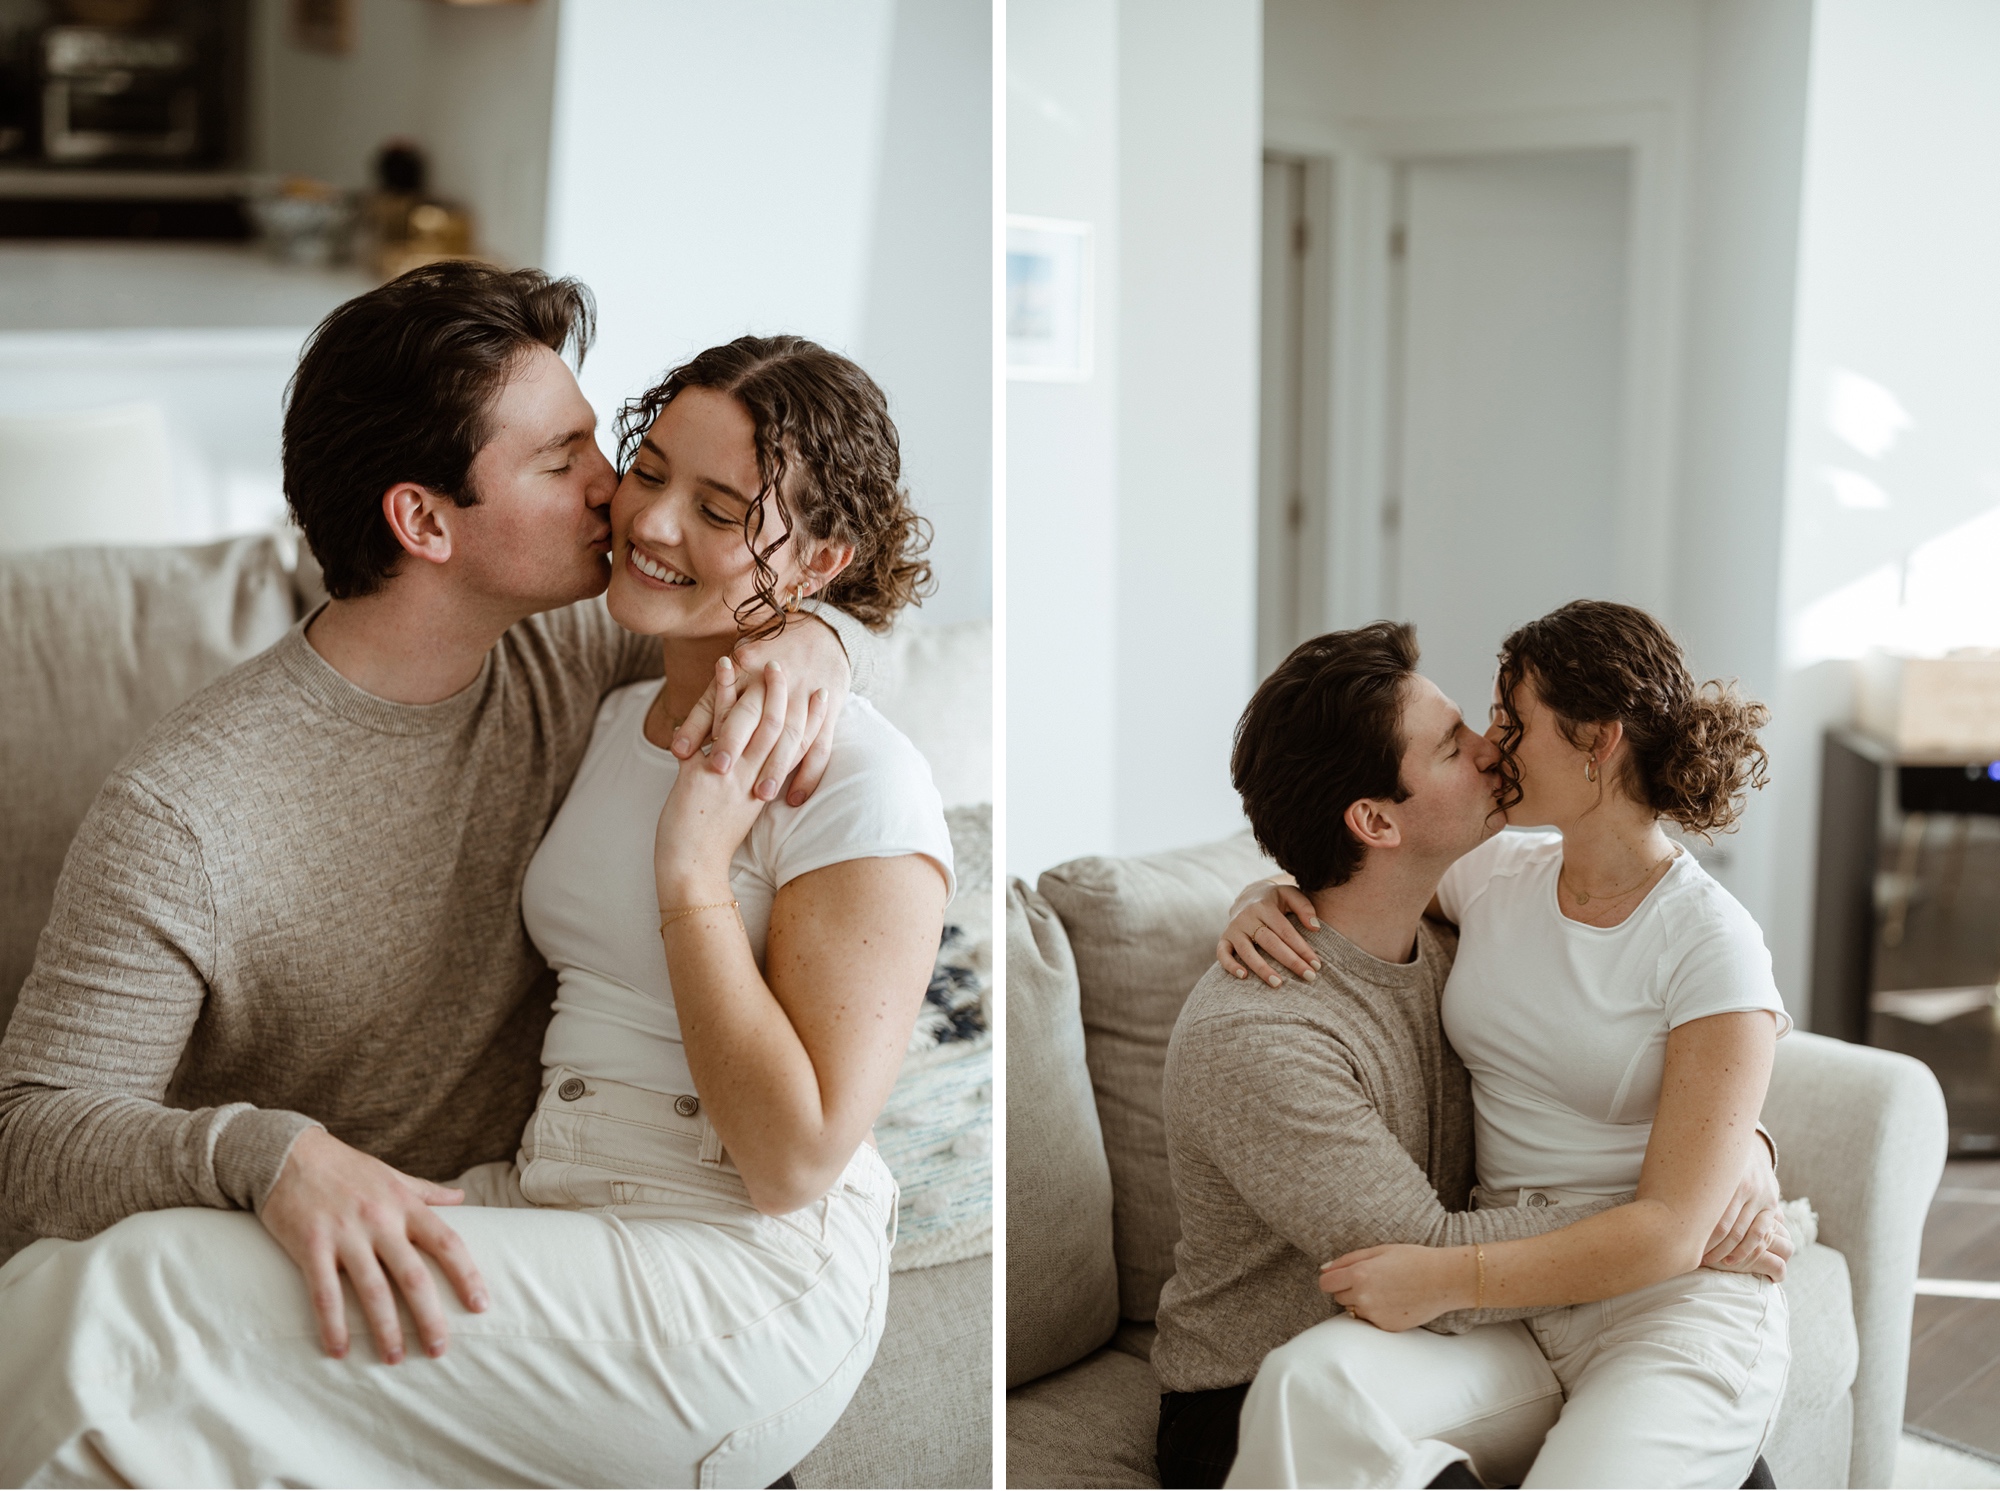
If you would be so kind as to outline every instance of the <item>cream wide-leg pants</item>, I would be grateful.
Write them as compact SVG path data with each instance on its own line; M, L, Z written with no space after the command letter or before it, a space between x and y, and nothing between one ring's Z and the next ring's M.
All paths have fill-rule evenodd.
M1313 1327L1266 1357L1245 1401L1230 1487L1422 1487L1454 1460L1468 1459L1485 1484L1527 1487L1740 1487L1751 1471L1782 1396L1789 1365L1789 1318L1783 1289L1752 1275L1703 1270L1610 1300L1552 1310L1524 1322L1482 1326L1457 1337L1416 1330L1390 1334L1344 1314Z
M469 1204L444 1211L484 1274L492 1304L484 1314L465 1313L433 1265L452 1331L446 1355L383 1365L350 1293L348 1358L325 1356L299 1271L252 1215L198 1208L136 1215L83 1242L39 1240L0 1269L0 1486L767 1486L801 1460L838 1419L874 1357L886 1310L897 1188L874 1148L863 1145L827 1198L781 1219L758 1214L704 1117L676 1111L676 1098L556 1073L523 1140L521 1166L483 1165L463 1179Z

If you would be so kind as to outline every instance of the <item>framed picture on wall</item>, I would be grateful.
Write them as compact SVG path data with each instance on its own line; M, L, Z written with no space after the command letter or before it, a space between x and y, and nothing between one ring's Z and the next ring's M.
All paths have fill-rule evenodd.
M1090 378L1092 358L1092 231L1085 222L1010 215L1007 219L1005 308L1008 377L1015 380L1081 382Z

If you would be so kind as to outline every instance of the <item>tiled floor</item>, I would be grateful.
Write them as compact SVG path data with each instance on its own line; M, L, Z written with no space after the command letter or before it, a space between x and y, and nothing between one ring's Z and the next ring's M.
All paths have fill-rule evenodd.
M1915 1430L2000 1461L2000 1300L1973 1300L1919 1295L1916 1304L1905 1420ZM1926 1223L1920 1269L1922 1278L2000 1281L2000 1159L1951 1161Z

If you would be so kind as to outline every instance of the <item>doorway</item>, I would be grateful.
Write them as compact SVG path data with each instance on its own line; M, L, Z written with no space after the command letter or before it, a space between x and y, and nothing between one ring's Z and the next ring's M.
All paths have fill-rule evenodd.
M1592 149L1405 161L1396 167L1390 254L1387 404L1379 595L1383 613L1416 623L1425 671L1477 722L1485 720L1498 646L1510 629L1573 598L1620 598L1621 462L1627 357L1632 163L1627 149Z
M1298 643L1324 629L1327 526L1326 440L1329 271L1330 160L1267 153L1263 170L1258 538L1257 661L1259 677L1269 673Z

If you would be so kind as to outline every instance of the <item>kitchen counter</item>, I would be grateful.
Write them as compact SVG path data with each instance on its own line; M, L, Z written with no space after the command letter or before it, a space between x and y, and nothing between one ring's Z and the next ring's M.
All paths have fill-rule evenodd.
M374 278L356 267L310 268L275 263L259 246L148 242L57 242L44 240L0 242L0 332L77 330L243 328L311 328L340 303L374 286Z

